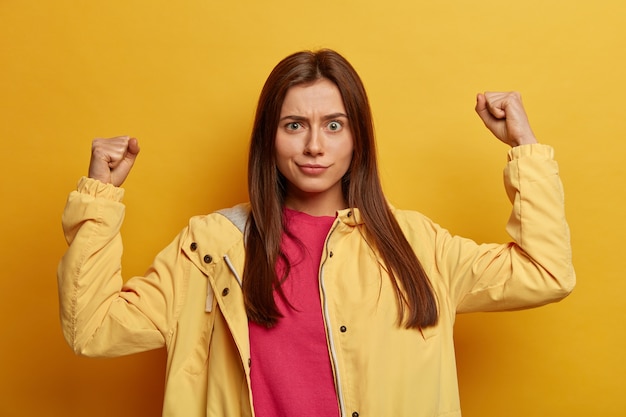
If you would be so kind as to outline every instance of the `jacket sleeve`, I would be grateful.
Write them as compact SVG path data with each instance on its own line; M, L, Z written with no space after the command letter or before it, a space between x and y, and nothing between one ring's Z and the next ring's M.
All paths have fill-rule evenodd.
M180 302L175 299L182 291L184 283L179 282L184 275L179 257L183 256L178 243L185 232L159 254L145 276L132 278L124 285L121 270L122 242L120 232L125 209L122 203L123 189L88 178L81 178L77 190L71 193L67 202L62 221L65 236L69 246L58 267L58 285L61 323L65 339L77 354L89 356L118 356L162 347L171 331ZM172 277L182 277L178 282Z
M571 292L575 284L575 275L572 261L569 229L565 218L563 190L559 175L557 163L553 160L553 149L546 145L535 144L519 146L511 149L508 155L508 163L504 171L505 188L512 205L512 212L506 229L514 241L506 244L477 244L470 240L453 236L436 226L435 239L437 268L448 285L448 291L457 312L496 311L513 310L533 307L560 300Z

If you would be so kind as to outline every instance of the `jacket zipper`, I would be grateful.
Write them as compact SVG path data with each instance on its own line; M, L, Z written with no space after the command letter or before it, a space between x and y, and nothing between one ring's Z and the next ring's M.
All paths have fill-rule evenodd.
M319 279L323 298L323 312L324 320L326 325L328 342L329 342L332 363L335 370L335 382L337 389L337 394L338 398L340 415L345 416L344 409L345 411L345 406L343 396L341 380L339 373L338 363L335 345L332 330L332 325L329 319L329 310L328 301L324 280L324 265L328 257L327 254L320 267ZM325 247L326 245L326 254L329 250L328 245L331 236L341 221L339 219L330 231L326 240Z

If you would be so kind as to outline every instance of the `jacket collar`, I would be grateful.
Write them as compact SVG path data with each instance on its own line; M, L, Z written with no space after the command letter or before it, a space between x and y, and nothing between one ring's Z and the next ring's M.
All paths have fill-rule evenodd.
M349 226L357 226L363 224L363 219L361 214L358 208L347 208L349 209L344 209L337 212L337 218L343 223Z

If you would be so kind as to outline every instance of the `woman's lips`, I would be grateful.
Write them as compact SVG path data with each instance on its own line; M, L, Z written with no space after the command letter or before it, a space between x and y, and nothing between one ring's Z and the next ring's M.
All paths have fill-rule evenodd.
M323 173L329 167L317 164L304 164L302 165L298 165L299 169L304 173L308 175L319 175Z

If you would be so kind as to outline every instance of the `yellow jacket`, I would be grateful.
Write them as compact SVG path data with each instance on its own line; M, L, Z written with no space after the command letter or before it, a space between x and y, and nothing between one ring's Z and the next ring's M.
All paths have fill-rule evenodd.
M461 416L453 340L453 326L456 313L529 308L562 299L575 285L567 224L564 215L562 187L552 149L545 145L525 145L510 149L504 184L514 207L507 228L515 243L479 245L470 240L452 235L417 212L394 210L395 216L425 269L436 292L440 315L438 325L420 332L398 326L396 294L377 257L358 230L362 220L358 210L341 210L327 238L320 268L320 292L330 354L342 416L380 417ZM123 282L120 266L122 243L119 231L124 215L123 190L84 177L69 197L62 222L69 248L58 267L61 318L64 336L76 353L89 356L111 356L124 355L165 346L168 351L164 416L198 417L253 416L250 382L250 352L247 321L240 286L245 253L241 227L248 213L245 205L191 219L188 226L156 258L146 275Z

